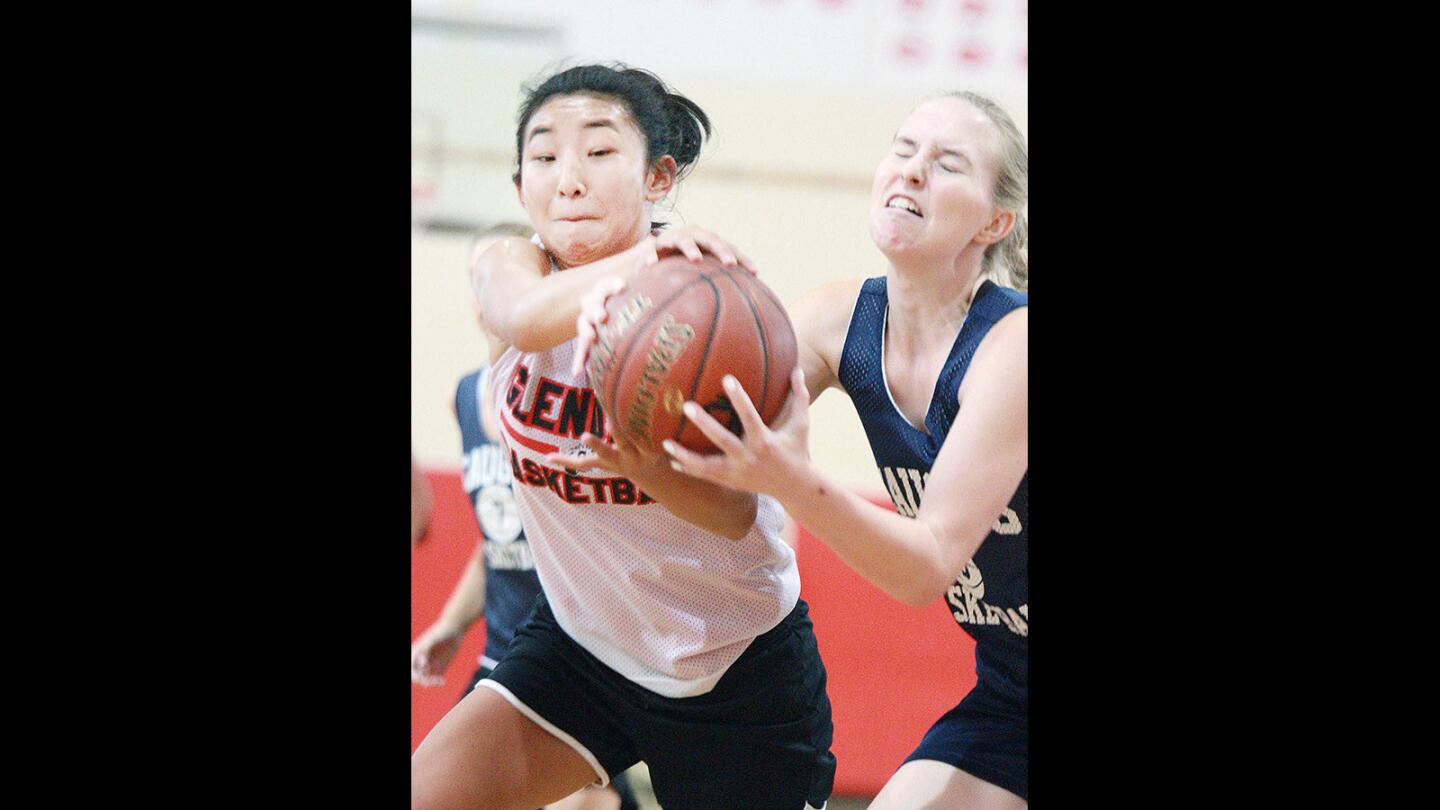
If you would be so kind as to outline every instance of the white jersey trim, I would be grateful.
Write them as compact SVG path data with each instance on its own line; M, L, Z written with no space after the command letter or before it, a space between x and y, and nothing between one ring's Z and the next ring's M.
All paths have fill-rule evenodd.
M548 721L523 702L502 684L487 678L478 682L477 686L484 686L496 692L509 703L529 719L551 734L577 751L598 775L597 784L601 787L607 786L610 781L608 774L591 752L576 739Z
M915 426L904 413L894 398L888 382L888 373L885 367L885 360L888 337L888 314L889 308L887 299L886 307L882 315L882 337L879 363L882 374L882 383L890 403L894 411L904 422L929 435L929 430L927 421L931 406L934 402L935 387L940 381L939 375L931 387L931 397L927 402L921 426ZM967 309L966 314L962 317L961 328L963 328L969 313ZM945 369L942 365L940 376L944 375ZM949 396L956 396L953 391ZM952 352L954 344L952 340Z

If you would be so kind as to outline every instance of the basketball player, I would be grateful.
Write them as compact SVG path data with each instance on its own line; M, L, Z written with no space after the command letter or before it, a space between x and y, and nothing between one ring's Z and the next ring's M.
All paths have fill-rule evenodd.
M476 620L485 617L486 641L478 665L461 697L468 694L502 659L519 625L524 621L541 588L514 502L508 459L494 435L493 409L482 409L480 393L487 387L488 365L461 377L452 404L461 433L464 462L462 484L472 503L482 536L464 572L448 598L437 621L418 636L412 645L412 680L426 687L444 684L443 674L459 649L465 632ZM546 807L550 810L636 810L639 806L625 773L616 774L607 788L593 785ZM482 231L471 249L471 257L479 255L501 235L530 236L530 227L516 223L498 223ZM489 362L494 363L504 346L491 340ZM478 303L472 293L470 302L478 315Z
M791 310L800 348L793 395L772 431L761 422L745 392L729 379L726 388L745 429L742 441L690 402L685 412L724 453L703 457L667 441L677 469L727 487L771 494L802 524L867 579L906 604L922 606L944 595L959 626L975 638L977 684L956 707L938 720L877 797L871 808L1024 808L1028 802L1027 303L1028 269L1025 261L1028 158L1023 138L1008 115L989 99L967 93L925 100L903 121L873 178L870 235L889 263L884 277L834 282L804 295ZM863 500L814 467L807 454L808 402L832 386L846 391L856 408L898 515ZM592 318L603 289L585 301Z
M516 189L537 238L501 240L480 257L475 271L485 328L509 346L493 367L484 406L496 409L519 510L543 591L501 662L429 734L412 756L412 807L533 808L614 776L643 758L662 806L691 808L822 808L833 785L832 725L824 671L800 589L793 551L781 537L783 515L773 498L738 492L675 472L666 457L609 438L593 392L571 369L580 297L602 278L629 279L662 255L681 253L697 261L704 249L731 267L750 264L728 242L698 227L656 230L650 214L697 157L710 124L702 109L641 69L592 65L561 71L529 92L518 117Z

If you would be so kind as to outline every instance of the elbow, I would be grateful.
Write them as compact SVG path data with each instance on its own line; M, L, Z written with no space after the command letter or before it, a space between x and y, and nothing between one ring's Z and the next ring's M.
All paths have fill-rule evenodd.
M989 530L987 525L977 537L965 539L952 545L942 542L936 544L937 553L924 567L923 572L908 583L900 592L892 595L911 607L923 607L945 595L972 558ZM957 559L956 551L963 551L963 558ZM950 553L943 553L948 545ZM941 536L937 530L937 539Z
M955 579L956 573L943 570L940 566L935 566L930 571L899 588L892 590L891 595L899 601L911 607L924 607L945 594Z
M909 607L921 608L928 605L948 587L948 582L945 587L935 588L929 581L922 583L916 579L904 579L892 578L887 580L871 576L866 578L893 599Z

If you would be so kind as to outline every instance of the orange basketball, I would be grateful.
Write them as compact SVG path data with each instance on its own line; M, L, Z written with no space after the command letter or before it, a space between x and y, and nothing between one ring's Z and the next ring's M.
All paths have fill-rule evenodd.
M772 291L743 267L726 267L708 253L698 264L682 256L667 257L639 273L622 292L607 301L608 321L602 324L588 360L589 377L614 431L636 443L660 453L662 440L669 438L696 452L712 453L718 450L683 414L682 405L692 399L735 434L743 435L743 428L721 384L726 373L736 378L767 425L773 422L790 391L790 377L797 360L796 338L787 313Z

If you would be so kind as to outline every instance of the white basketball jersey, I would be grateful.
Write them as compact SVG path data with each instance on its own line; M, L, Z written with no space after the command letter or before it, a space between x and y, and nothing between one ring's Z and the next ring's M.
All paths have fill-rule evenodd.
M547 464L544 454L589 452L578 440L586 430L600 436L604 423L593 390L570 374L574 341L547 351L523 354L511 347L494 363L487 401L499 410L499 430L511 459L515 495L541 584L560 626L580 645L630 681L669 698L707 693L755 637L774 627L795 607L799 594L799 577L793 549L781 537L785 513L775 499L760 495L755 525L739 541L713 534L675 516L625 478L595 467L571 471Z

